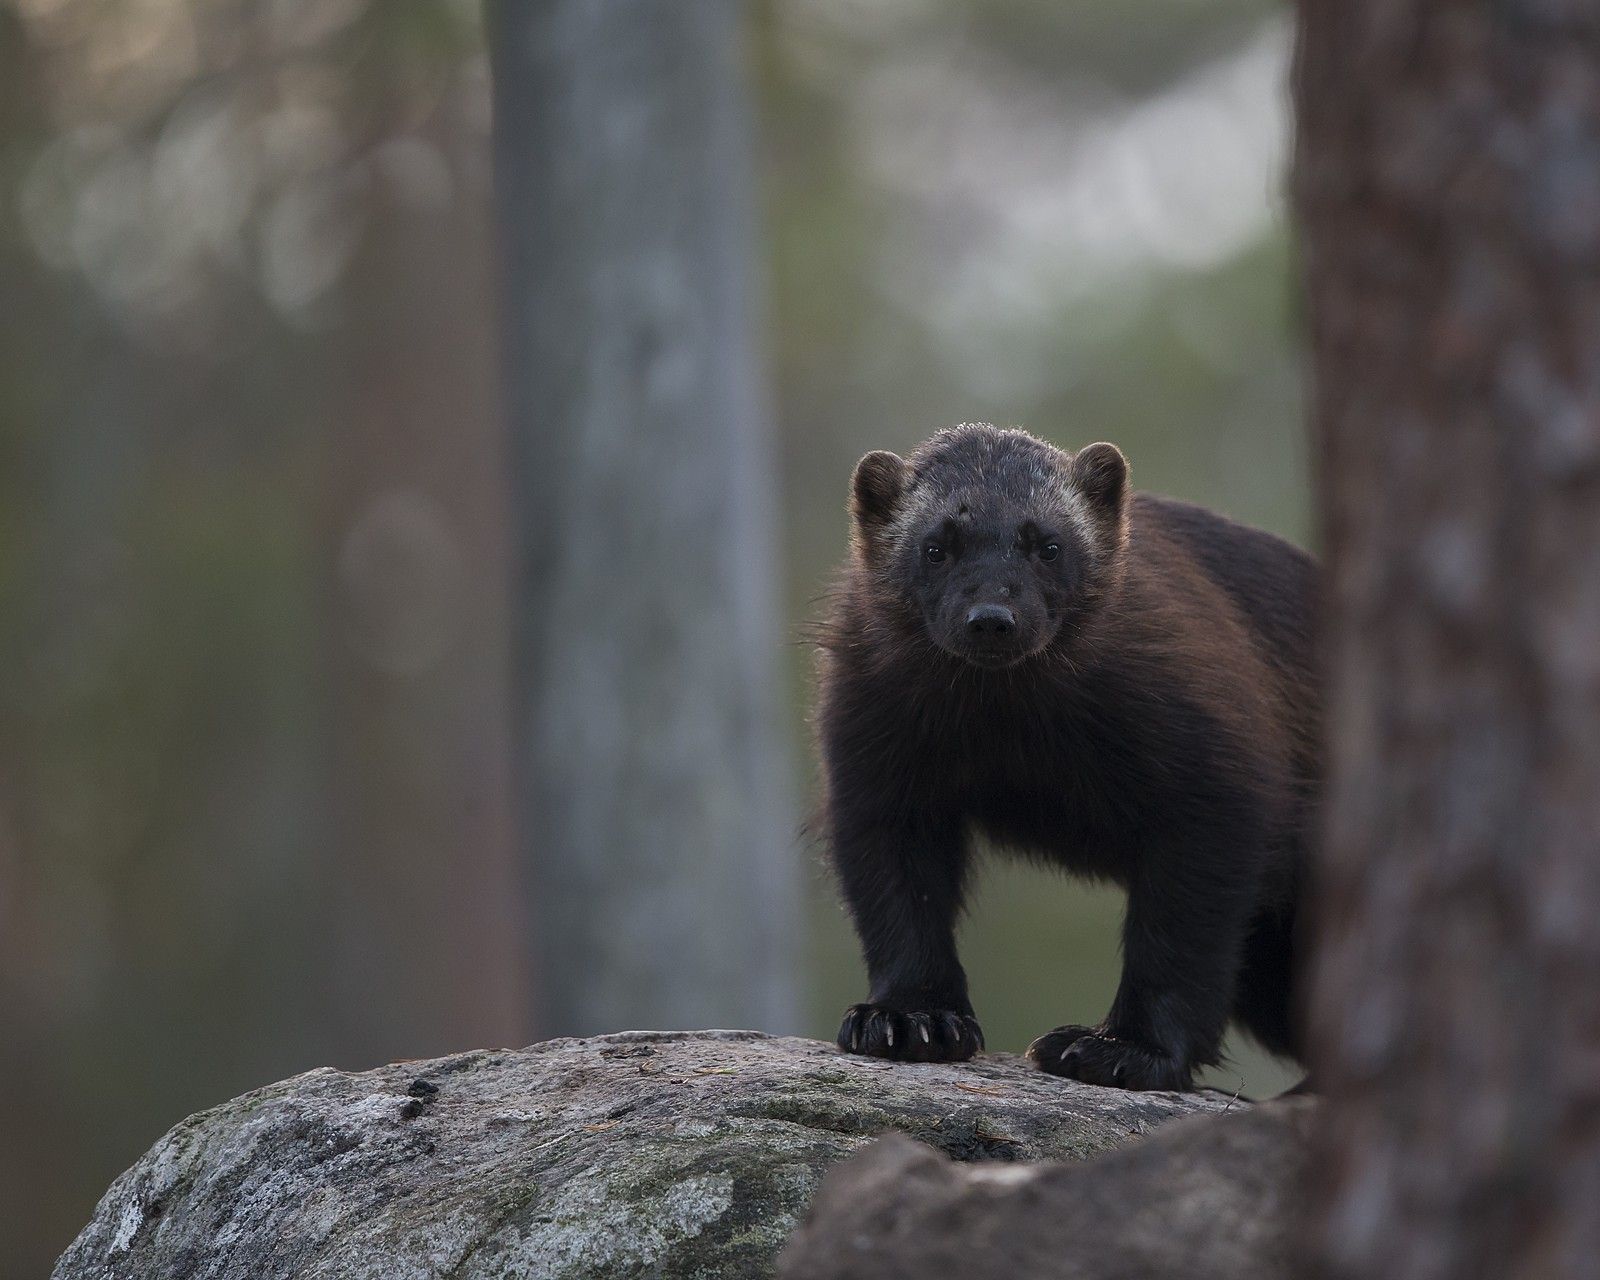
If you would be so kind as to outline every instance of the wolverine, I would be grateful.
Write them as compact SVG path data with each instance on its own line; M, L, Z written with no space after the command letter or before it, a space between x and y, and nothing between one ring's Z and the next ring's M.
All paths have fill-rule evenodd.
M904 459L884 450L866 454L851 478L852 550L823 627L817 715L828 853L867 963L869 996L847 1011L837 1041L844 1051L906 1061L964 1061L984 1044L954 940L978 840L1126 892L1121 984L1098 1026L1063 1025L1040 1036L1027 1052L1041 1070L1095 1084L1133 1089L1191 1089L1195 1070L1217 1063L1230 1019L1277 1055L1302 1056L1293 998L1301 951L1303 894L1319 789L1320 694L1312 648L1319 571L1311 556L1280 539L1187 503L1131 491L1125 455L1103 442L1070 454L1019 430L972 423L939 432Z

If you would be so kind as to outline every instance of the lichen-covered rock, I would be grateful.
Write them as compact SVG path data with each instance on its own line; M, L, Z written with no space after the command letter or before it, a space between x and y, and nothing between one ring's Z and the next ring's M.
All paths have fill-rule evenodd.
M960 1065L896 1064L843 1056L819 1042L714 1030L700 1033L626 1033L393 1065L360 1074L317 1069L184 1120L112 1185L87 1228L57 1264L53 1280L374 1280L766 1276L828 1167L888 1130L909 1134L960 1160L1078 1159L1111 1148L1178 1116L1225 1110L1230 1102L1220 1095L1131 1094L1044 1076L1013 1056L994 1054Z

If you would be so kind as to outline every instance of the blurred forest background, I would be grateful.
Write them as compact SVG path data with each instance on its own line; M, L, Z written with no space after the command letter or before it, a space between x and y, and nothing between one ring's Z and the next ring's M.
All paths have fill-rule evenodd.
M42 1275L114 1175L185 1113L324 1062L352 1067L540 1037L521 937L510 742L507 447L500 411L489 77L480 10L471 0L0 0L0 1071L10 1102L0 1148L0 1277ZM845 546L844 489L854 460L870 447L907 448L938 426L968 419L1023 425L1067 447L1109 438L1128 451L1139 486L1185 496L1305 542L1309 501L1284 216L1289 15L1258 0L761 0L748 6L746 69L758 152L766 361L777 426L787 690L782 721L799 796L814 794L804 713L811 662L798 637ZM990 1047L1016 1050L1051 1025L1100 1017L1117 975L1117 899L1004 863L986 876L964 948ZM864 994L853 939L811 850L797 835L793 855L808 898L798 1028L830 1038L844 1005ZM1287 1077L1242 1046L1217 1083L1268 1091Z

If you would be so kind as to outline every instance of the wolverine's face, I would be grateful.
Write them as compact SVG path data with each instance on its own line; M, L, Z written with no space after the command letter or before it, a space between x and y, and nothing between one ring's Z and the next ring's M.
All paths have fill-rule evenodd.
M1083 575L1083 550L1078 544L1079 536L1059 511L1026 508L995 494L962 490L935 504L919 523L922 531L901 547L902 572L913 587L930 638L942 649L983 667L1005 667L1033 655L1050 643Z
M1018 432L973 426L941 433L905 462L889 453L868 454L855 471L854 502L860 545L881 586L916 607L930 640L942 650L986 669L1019 664L1044 650L1078 616L1120 545L1127 465L1112 445L1094 445L1073 457Z

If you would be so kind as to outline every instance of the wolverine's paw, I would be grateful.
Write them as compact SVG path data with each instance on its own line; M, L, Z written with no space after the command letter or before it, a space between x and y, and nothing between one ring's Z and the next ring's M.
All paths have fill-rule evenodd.
M862 1003L851 1006L847 1011L837 1037L838 1047L847 1052L904 1061L931 1062L965 1061L984 1046L983 1034L976 1018L949 1010L904 1011L882 1004Z
M1045 1072L1093 1084L1135 1090L1162 1090L1185 1091L1192 1087L1191 1068L1170 1055L1112 1035L1104 1029L1071 1025L1060 1027L1036 1039L1027 1049L1027 1057Z

